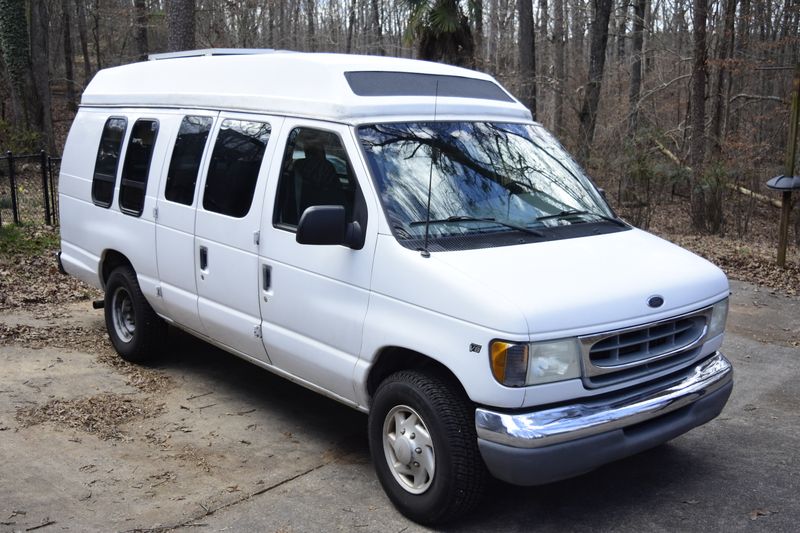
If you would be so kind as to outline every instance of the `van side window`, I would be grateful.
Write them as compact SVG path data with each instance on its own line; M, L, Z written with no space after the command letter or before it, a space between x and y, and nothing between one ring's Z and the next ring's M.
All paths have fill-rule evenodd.
M271 130L270 125L266 123L233 119L226 119L220 127L211 158L203 198L203 206L205 210L239 218L244 217L250 210L259 172Z
M119 198L120 209L127 214L140 217L143 209L147 182L153 150L158 132L158 121L151 119L138 119L134 125L129 140L122 171Z
M127 119L120 117L112 117L107 120L104 126L98 150L92 185L92 199L95 204L102 207L109 207L112 202L119 157L127 125Z
M282 165L281 178L278 188L274 220L274 224L292 229L296 227L302 214L308 207L318 205L341 205L345 207L347 220L354 221L354 206L357 187L346 152L338 136L334 133L306 128L295 128L289 135Z
M200 116L185 116L181 123L172 154L167 176L165 191L165 196L167 200L187 205L192 205L197 177L202 157L213 121L212 117Z

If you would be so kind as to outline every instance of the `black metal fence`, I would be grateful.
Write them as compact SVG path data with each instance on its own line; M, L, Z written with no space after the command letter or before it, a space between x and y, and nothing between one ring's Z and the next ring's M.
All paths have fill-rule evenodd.
M7 215L11 215L10 222L17 224L42 222L47 225L58 225L58 197L55 184L60 167L61 157L50 157L45 151L35 154L14 154L7 150L4 155L0 155L0 225L9 222Z

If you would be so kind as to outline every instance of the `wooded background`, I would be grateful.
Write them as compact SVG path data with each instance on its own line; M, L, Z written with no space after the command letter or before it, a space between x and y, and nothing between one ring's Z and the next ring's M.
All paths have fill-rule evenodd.
M609 187L637 224L647 227L655 200L667 194L690 198L692 224L701 231L720 232L725 225L723 195L734 188L760 189L766 179L783 171L792 72L800 51L800 0L299 0L0 0L1 97L0 148L18 150L46 149L58 154L82 91L98 69L146 59L149 53L199 48L240 47L416 57L471 67L494 75L534 112L536 119L552 130L604 186ZM749 217L737 217L735 231L746 234Z

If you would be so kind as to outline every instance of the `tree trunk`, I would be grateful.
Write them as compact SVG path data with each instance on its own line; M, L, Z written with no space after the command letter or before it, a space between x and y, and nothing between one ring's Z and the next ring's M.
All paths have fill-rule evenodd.
M351 53L352 49L352 45L353 39L354 29L356 18L356 0L351 0L349 13L348 18L347 30L346 47L346 53Z
M579 115L580 123L579 156L582 162L586 162L589 156L594 135L604 68L608 36L608 31L610 16L613 0L593 0L595 15L591 25L589 67L589 74L582 105Z
M638 126L639 98L642 81L643 39L644 21L646 0L635 0L633 16L632 39L632 56L630 85L629 98L629 112L628 133L631 138L635 137Z
M693 26L694 42L692 80L691 111L691 122L690 163L695 172L702 172L705 146L705 95L707 74L706 69L707 54L706 45L707 0L693 0Z
M624 62L626 51L626 31L628 11L629 5L626 0L621 0L620 5L620 9L622 13L618 18L616 41L617 47L616 54L617 52L617 59L620 64Z
M148 37L148 12L145 0L134 0L135 28L135 39L138 58L141 61L147 61L149 52Z
M100 44L101 40L100 33L100 0L94 0L93 12L92 15L93 23L92 32L95 56L95 59L97 70L102 69L101 50Z
M166 0L166 9L168 33L167 46L167 51L176 51L191 50L195 49L195 0Z
M83 65L84 69L83 84L85 88L92 76L92 70L88 42L88 35L84 0L75 0L76 11L80 45L83 58Z
M712 142L711 147L712 155L719 156L723 142L723 134L722 125L724 113L725 101L725 85L727 69L727 60L733 54L734 36L734 28L736 5L736 0L726 0L724 18L724 28L722 37L722 41L719 46L717 78L716 81L716 91L714 97L714 111L712 117L711 132Z
M539 0L538 42L538 46L534 37L534 59L536 59L536 50L538 47L539 62L535 61L538 72L536 72L536 80L541 80L548 79L549 75L548 71L552 64L548 39L549 18L548 7L548 0ZM547 83L541 84L537 83L535 88L537 93L537 99L539 104L545 109L549 109L547 94L551 85ZM546 112L539 115L539 119L543 124L546 117Z
M76 97L74 77L73 52L72 45L70 0L62 0L61 4L61 8L63 23L63 40L67 103L69 110L76 111Z
M307 29L308 34L307 39L308 47L311 52L316 52L315 19L315 10L316 4L315 0L307 0L306 3Z
M519 36L518 40L519 52L519 63L521 83L520 89L522 102L530 109L533 119L536 120L536 97L535 42L533 12L533 0L518 0L517 4L519 16Z
M554 27L553 34L554 56L554 72L555 84L553 114L554 112L553 123L554 130L557 135L561 134L564 126L563 121L563 98L565 74L565 54L564 31L564 0L554 0Z
M377 55L384 56L386 53L383 43L383 35L380 14L380 0L372 0L371 3L372 24L375 37L377 43L376 50Z
M692 187L690 200L692 225L695 229L704 230L707 226L707 194L703 186L705 145L705 111L706 69L706 42L707 0L693 0L693 27L694 43L692 77L691 110L691 134L689 150L689 159L694 175L694 182Z
M28 27L24 0L0 0L0 43L8 76L8 82L11 89L12 119L17 126L28 129L41 130L42 124L42 118L37 105L29 44Z
M35 93L38 100L38 113L41 118L41 129L45 146L51 153L55 151L51 106L49 52L48 36L49 32L49 15L46 2L32 2L30 10L30 25L31 59L32 69L35 86Z
M474 31L475 53L475 61L476 67L481 68L484 62L485 55L484 46L483 10L483 0L472 0L473 10Z

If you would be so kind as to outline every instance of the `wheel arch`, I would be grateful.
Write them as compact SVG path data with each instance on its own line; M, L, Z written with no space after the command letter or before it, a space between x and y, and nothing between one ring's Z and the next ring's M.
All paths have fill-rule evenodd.
M405 370L422 370L430 373L458 387L461 392L468 398L465 388L452 370L438 360L414 350L397 346L388 346L379 351L369 371L366 382L366 389L370 406L378 386L385 378L398 371Z
M108 249L103 252L101 259L101 264L100 273L102 286L105 287L109 277L115 269L121 266L127 266L136 273L130 260L123 254L116 250Z

